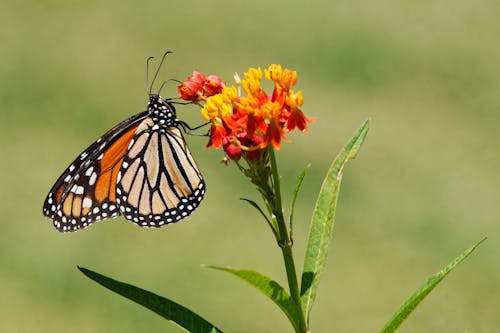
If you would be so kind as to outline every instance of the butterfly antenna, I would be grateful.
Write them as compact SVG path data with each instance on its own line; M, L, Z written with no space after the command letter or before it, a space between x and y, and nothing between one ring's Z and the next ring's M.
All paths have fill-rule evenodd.
M146 93L148 93L150 91L150 87L148 86L149 82L149 64L152 59L155 57L151 56L147 58L146 63L146 83L145 85L146 89Z
M152 86L156 79L163 63L166 57L169 53L174 53L171 51L166 51L162 57L162 58L159 65L158 66L154 76L149 87L149 94L151 94L152 88Z

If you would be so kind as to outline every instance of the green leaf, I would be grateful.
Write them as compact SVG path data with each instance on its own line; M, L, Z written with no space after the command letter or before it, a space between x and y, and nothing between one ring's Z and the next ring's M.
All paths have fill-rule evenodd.
M274 303L278 305L288 318L296 332L300 332L299 316L301 311L298 305L293 300L283 287L282 287L276 282L256 271L252 270L235 269L231 268L215 266L206 266L210 268L227 272L232 274L251 284L258 289L273 301Z
M185 307L174 302L168 299L137 287L110 278L82 267L77 268L86 276L112 291L133 301L141 305L158 314L168 320L176 324L188 332L197 333L222 333L222 331L195 313Z
M326 262L329 244L333 233L334 219L339 190L342 177L342 172L345 165L350 159L355 158L367 134L369 127L369 120L366 120L364 124L359 128L352 138L344 147L334 160L325 178L318 196L311 223L310 230L301 282L301 298L302 308L308 323L310 312L314 302L320 277Z
M394 332L402 323L423 300L444 278L450 272L476 249L486 238L484 238L473 246L464 251L461 255L456 258L438 273L432 276L410 297L384 326L381 331L383 333L387 333Z
M293 218L295 205L298 194L304 178L306 174L309 170L311 165L310 164L306 166L297 179L297 181L293 191L293 195L290 212L289 221L290 238L293 239Z
M259 211L264 218L268 225L271 229L276 239L279 240L279 236L276 229L275 224L270 220L269 219L259 205L252 200L245 198L241 198L239 199L248 203L252 206Z

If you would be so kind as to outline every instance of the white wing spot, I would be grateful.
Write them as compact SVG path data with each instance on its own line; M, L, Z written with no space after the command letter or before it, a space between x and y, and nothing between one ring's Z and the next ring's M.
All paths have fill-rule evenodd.
M92 203L92 200L90 198L86 197L83 199L82 206L84 208L86 208L91 207Z
M90 168L86 170L85 174L86 176L90 176L91 175L93 171L93 167L90 167Z
M93 172L89 180L89 185L92 186L94 185L97 178L97 173Z

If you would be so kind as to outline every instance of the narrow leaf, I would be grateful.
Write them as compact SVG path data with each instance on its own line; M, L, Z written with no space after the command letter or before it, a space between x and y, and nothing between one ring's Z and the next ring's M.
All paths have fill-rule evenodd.
M88 277L98 283L116 293L137 303L158 314L168 320L176 324L187 332L198 333L222 333L222 331L198 315L187 308L168 299L137 287L110 278L82 267L77 267L81 272Z
M486 238L484 238L473 246L464 251L461 255L456 258L438 273L432 276L410 297L384 326L381 331L383 333L389 333L394 332L419 304L444 278L450 272L476 249Z
M248 203L260 212L271 229L276 239L279 239L279 236L276 230L275 224L270 220L269 219L259 205L252 200L245 198L241 198L239 199Z
M215 266L206 266L210 268L230 273L249 283L258 289L268 297L276 304L278 305L288 318L296 332L300 332L299 317L300 309L283 287L282 287L276 282L256 271L252 270L235 269L231 268Z
M293 239L293 218L295 205L298 194L304 178L306 174L309 170L311 165L310 164L306 166L297 179L297 181L293 191L293 195L290 212L289 221L290 238Z
M303 313L306 315L306 321L309 322L309 315L314 302L320 277L325 265L330 241L333 231L335 213L339 190L342 177L342 172L345 165L350 159L355 158L360 148L366 137L369 127L369 120L366 120L354 135L351 140L347 143L334 160L325 178L318 196L311 223L310 230L301 282L301 296Z

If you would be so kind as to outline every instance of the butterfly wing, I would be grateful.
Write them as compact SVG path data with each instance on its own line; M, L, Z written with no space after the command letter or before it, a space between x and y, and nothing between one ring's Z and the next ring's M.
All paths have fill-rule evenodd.
M203 198L205 191L205 184L201 174L185 142L181 132L177 127L157 127L151 118L147 118L141 124L137 130L125 156L118 177L118 182L116 190L117 196L116 200L122 214L126 219L144 227L159 227L166 224L176 222L190 215L196 208Z
M43 214L53 221L54 226L60 231L74 231L83 228L96 221L111 217L116 217L119 213L116 203L116 181L124 156L137 129L143 120L149 115L146 111L127 119L115 126L90 146L74 160L58 179L48 194L43 206Z

